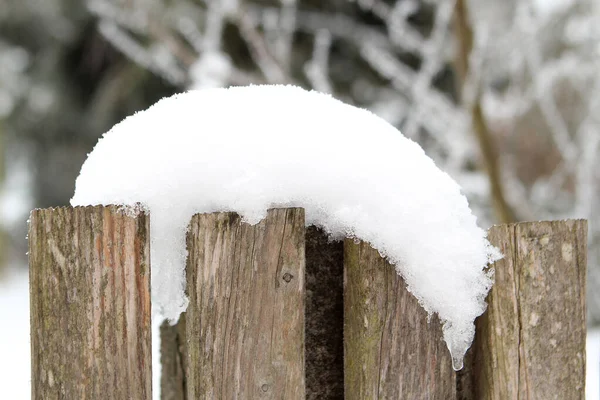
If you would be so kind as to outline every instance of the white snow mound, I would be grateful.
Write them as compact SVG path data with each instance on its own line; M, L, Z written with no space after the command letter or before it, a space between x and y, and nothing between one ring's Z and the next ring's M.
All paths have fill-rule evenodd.
M369 242L394 264L412 292L429 313L437 313L444 324L444 338L452 355L455 368L461 368L463 357L474 336L474 319L487 308L484 299L492 283L486 265L500 257L498 251L490 245L483 230L479 228L457 183L436 167L419 146L382 119L365 110L345 104L327 95L291 86L252 86L192 91L163 99L148 109L127 118L104 135L86 160L77 179L72 205L120 204L127 205L142 203L151 213L152 292L154 303L165 317L175 322L188 303L184 293L185 235L191 216L197 212L236 211L251 225L265 217L268 207L305 207L307 224L320 226L336 237L353 236Z

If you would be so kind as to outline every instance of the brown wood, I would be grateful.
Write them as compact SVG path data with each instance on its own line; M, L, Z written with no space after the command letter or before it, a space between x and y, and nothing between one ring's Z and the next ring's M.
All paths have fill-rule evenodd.
M342 399L344 395L343 312L344 314L343 293L343 241L331 241L326 232L311 225L306 231L306 312L305 316L306 326L306 352L306 400L335 400Z
M456 382L449 352L442 338L441 325L435 315L428 324L427 314L411 293L407 291L404 281L388 263L369 244L348 239L344 242L345 281L345 322L344 326L345 374L345 400L389 399L433 399L447 400L456 398Z
M343 241L330 241L328 235L321 229L310 227L306 229L306 269L305 344L306 400L333 400L343 398L344 389L343 382ZM176 325L171 327L166 321L161 327L161 362L162 366L161 385L161 400L177 400L185 398L185 368L183 364L185 351L185 312Z
M187 288L190 302L186 314L186 353L184 357L186 394L189 399L305 399L304 351L305 253L304 209L270 209L266 219L254 226L243 223L235 213L200 214L192 218L188 238Z
M505 257L495 264L495 283L488 297L488 310L477 322L477 327L473 371L474 399L584 399L586 324L585 298L587 230L587 222L583 220L521 223L491 227L489 234L490 242L500 248Z
M163 400L184 400L186 395L184 356L186 354L185 341L185 313L182 313L178 322L174 326L165 320L160 327L160 357L161 367L160 398Z
M134 217L114 206L105 206L33 210L31 216L29 230L30 299L31 305L32 399L151 399L151 330L149 240L149 219L142 211Z

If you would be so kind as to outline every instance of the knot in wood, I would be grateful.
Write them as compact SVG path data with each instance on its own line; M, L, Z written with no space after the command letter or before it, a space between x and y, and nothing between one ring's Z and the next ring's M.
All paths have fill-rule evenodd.
M283 280L287 283L288 283L293 279L293 275L292 275L289 273L285 273L283 276Z
M268 384L264 384L261 386L261 390L264 392L267 392L269 390L269 386Z

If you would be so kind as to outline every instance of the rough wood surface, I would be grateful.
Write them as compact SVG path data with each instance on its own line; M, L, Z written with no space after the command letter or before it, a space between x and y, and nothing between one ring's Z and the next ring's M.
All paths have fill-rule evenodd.
M587 223L583 220L522 223L491 227L489 234L490 242L500 248L505 257L495 264L495 283L488 297L488 311L478 320L474 356L474 392L472 398L501 400L510 399L584 399L586 322L585 297L587 232Z
M174 326L165 320L160 327L160 353L161 371L160 396L161 400L184 400L186 392L184 356L187 352L185 346L185 313L182 313L178 322Z
M323 230L310 226L306 232L306 347L306 400L333 400L342 399L344 395L343 344L343 241L330 241L327 234Z
M407 291L405 283L396 273L393 267L366 243L347 239L344 243L345 320L344 329L345 371L345 400L392 399L407 399L450 400L456 397L455 377L448 349L443 341L440 323L435 316L429 324L426 313L414 297Z
M185 381L188 399L305 399L304 347L305 245L304 209L270 209L265 220L254 226L243 223L237 215L232 213L200 214L192 218L188 238L187 288L190 302L186 315L186 328Z
M114 207L89 207L42 209L34 210L30 216L29 234L30 301L31 305L32 399L151 399L151 336L149 238L149 220L142 212L133 218Z

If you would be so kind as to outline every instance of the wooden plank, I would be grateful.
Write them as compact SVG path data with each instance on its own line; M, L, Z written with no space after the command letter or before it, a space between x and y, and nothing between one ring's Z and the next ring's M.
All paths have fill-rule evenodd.
M344 313L343 294L343 241L331 241L326 232L311 225L306 231L306 313L305 317L306 325L306 400L335 400L343 398L344 394L343 343L343 317Z
M30 220L29 239L30 297L31 306L32 399L151 399L151 332L149 230L149 219L143 212L133 217L113 206L106 207L98 206L33 210Z
M186 392L185 379L185 368L184 361L186 352L185 327L185 313L182 313L178 322L174 326L165 320L160 327L160 355L161 369L160 398L163 400L184 400Z
M390 399L456 399L456 380L448 350L442 339L441 325L435 316L429 324L427 314L412 295L407 290L404 282L391 265L387 262L369 244L348 239L344 242L345 322L344 326L345 354L345 400Z
M305 253L304 209L277 209L269 211L265 220L253 226L243 223L237 215L232 213L200 214L192 218L188 238L187 285L190 303L186 313L186 327L185 382L188 399L305 399L304 351Z
M585 302L587 223L584 219L563 221L521 223L491 227L489 234L490 242L500 248L505 257L495 264L495 283L488 297L488 310L478 321L474 352L473 381L473 399L584 399L586 322Z

